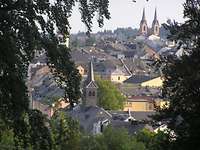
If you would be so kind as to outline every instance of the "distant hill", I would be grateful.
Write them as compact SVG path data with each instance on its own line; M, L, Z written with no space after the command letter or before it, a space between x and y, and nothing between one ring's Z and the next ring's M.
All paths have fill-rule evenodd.
M70 38L72 48L73 47L77 47L92 46L97 43L102 41L132 41L138 34L138 29L134 29L130 27L126 28L118 28L113 31L109 30L105 30L102 32L92 33L89 38L84 32L80 32L76 34L72 34ZM160 36L162 39L166 39L169 32L162 26L161 25L160 32Z

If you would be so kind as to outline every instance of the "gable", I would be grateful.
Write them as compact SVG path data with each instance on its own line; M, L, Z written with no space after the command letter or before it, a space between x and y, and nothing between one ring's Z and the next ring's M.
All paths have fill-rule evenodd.
M85 87L88 88L98 88L97 84L93 81L92 81Z

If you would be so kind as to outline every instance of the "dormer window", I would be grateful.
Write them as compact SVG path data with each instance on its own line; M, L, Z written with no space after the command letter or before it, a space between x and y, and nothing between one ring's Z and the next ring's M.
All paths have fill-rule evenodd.
M92 96L95 96L95 91L93 91L92 94Z

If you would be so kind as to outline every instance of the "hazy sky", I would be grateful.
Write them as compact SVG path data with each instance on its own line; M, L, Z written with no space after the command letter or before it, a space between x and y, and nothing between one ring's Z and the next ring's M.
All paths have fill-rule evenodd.
M113 30L117 28L118 27L127 27L138 28L142 15L143 8L145 7L148 26L151 26L153 19L154 15L155 7L157 7L157 11L158 17L160 24L166 22L167 18L174 19L179 22L183 22L183 4L185 0L149 0L147 3L146 0L139 0L135 3L132 2L132 0L108 0L110 1L109 10L111 14L111 19L107 21L105 21L105 24L103 28L99 28L97 23L94 19L93 32L101 31L105 29ZM72 28L71 33L75 33L79 31L86 31L86 27L85 26L80 20L80 15L79 11L77 7L75 7L73 13L72 17L70 19L71 26Z

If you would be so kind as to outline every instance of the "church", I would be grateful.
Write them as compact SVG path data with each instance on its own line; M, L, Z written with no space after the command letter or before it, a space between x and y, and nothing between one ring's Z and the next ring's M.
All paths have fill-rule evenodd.
M144 7L143 12L142 19L140 23L139 35L146 36L146 37L148 36L152 36L150 35L158 36L159 38L160 32L160 27L159 22L157 18L157 10L155 9L154 19L152 23L152 25L149 29L147 22L145 13L145 9Z

